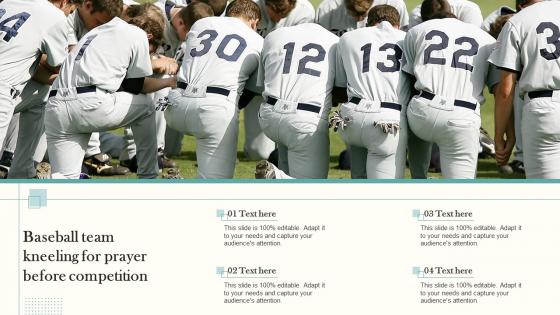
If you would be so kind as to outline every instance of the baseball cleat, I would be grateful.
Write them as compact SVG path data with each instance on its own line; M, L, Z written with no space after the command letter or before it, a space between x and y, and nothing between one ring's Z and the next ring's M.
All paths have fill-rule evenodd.
M51 167L49 163L45 162L42 162L38 164L36 168L36 174L35 178L38 179L50 179L51 177Z
M255 173L255 178L258 179L275 179L276 177L274 168L273 164L269 162L266 160L261 160L256 164Z
M485 129L481 127L480 132L479 141L482 148L482 150L481 154L484 156L489 156L494 157L496 152L495 151L495 144L493 140Z
M162 178L165 179L183 179L183 178L180 173L179 169L175 168L169 168L162 174Z
M11 165L13 160L13 153L8 151L4 151L0 159L0 165L8 167L8 168L12 166Z
M112 165L110 156L104 153L100 153L87 158L83 160L83 165L87 170L89 175L110 176L122 176L126 175L131 172L128 168L118 165Z
M0 179L7 179L9 171L9 167L8 167L4 165L0 165Z
M518 160L514 160L508 165L512 168L513 172L521 174L525 174L524 162Z
M162 150L158 150L158 165L160 165L162 169L173 168L177 168L177 164L172 160L168 158Z
M131 171L129 172L137 173L138 165L136 156L133 157L133 158L126 160L122 160L119 162L120 166L128 168Z
M161 158L161 164L163 169L173 168L177 168L177 164L166 156L164 155L159 156L159 158L160 160Z

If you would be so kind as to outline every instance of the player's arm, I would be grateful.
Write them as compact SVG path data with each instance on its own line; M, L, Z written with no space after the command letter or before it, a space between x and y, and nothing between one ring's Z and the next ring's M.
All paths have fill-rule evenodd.
M179 65L175 59L173 58L168 57L160 55L157 55L152 57L151 63L152 65L152 69L154 73L171 75L175 75L178 71L179 69Z
M50 66L47 62L47 56L43 54L39 63L35 74L33 77L34 80L43 84L50 85L52 84L58 75L59 67L54 67Z
M515 87L517 79L517 73L513 71L502 68L500 82L494 89L495 94L495 134L496 160L499 165L504 165L508 163L510 156L515 145L515 133L514 126L513 105L515 93Z
M155 92L168 87L172 88L176 88L176 78L177 77L173 76L168 78L159 79L147 77L133 78L128 78L124 79L118 91L124 91L136 95L142 93L146 94Z

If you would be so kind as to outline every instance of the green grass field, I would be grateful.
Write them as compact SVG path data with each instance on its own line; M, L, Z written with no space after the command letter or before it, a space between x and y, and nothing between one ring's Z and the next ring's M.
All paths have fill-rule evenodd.
M193 137L185 136L181 155L171 158L178 163L181 173L186 178L196 178L195 142ZM346 147L339 136L331 132L331 161L329 174L329 178L337 179L350 178L350 172L337 169L338 155ZM236 166L235 174L235 178L254 178L254 169L256 162L245 160L243 153L243 128L240 128L239 142L238 147L238 157L239 161ZM487 94L487 101L482 108L482 125L493 137L494 131L494 120L493 122L494 101L493 97ZM485 159L479 161L478 170L478 178L497 178L503 176L498 173L495 163L493 159ZM501 5L508 5L513 8L515 1L494 0L492 1L473 1L480 5L484 16L486 16ZM410 11L422 1L420 0L415 0L411 1L405 1L409 10ZM316 7L320 2L320 0L310 0ZM438 174L432 174L429 176L438 177ZM134 178L134 175L129 176Z

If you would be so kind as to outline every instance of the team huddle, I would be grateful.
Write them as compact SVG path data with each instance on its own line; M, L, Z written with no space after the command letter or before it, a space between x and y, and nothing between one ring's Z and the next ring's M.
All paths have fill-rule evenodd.
M517 0L514 8L500 7L484 20L479 5L467 0L426 0L409 14L404 0L323 0L316 11L308 0L227 0L161 1L143 5L130 0L0 0L0 140L2 156L0 170L8 178L86 178L90 175L124 175L135 171L140 178L168 177L181 178L175 164L168 156L180 154L183 135L195 137L198 178L234 178L241 113L244 117L244 152L247 158L256 161L256 179L327 178L330 159L329 129L333 128L346 143L353 179L403 179L407 163L413 178L427 178L434 145L438 148L442 177L454 179L475 179L478 157L484 146L481 117L485 86L495 96L495 138L490 147L501 170L522 170L528 178L560 178L560 1ZM124 136L109 132L123 127ZM112 164L110 155L119 157L119 164Z

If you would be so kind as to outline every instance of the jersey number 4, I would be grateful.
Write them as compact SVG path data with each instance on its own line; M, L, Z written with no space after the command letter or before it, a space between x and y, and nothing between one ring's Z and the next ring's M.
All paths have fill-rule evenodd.
M544 34L546 29L552 31L552 35L547 38L547 43L555 46L555 50L552 52L550 52L545 48L540 49L541 56L548 60L555 60L560 58L560 28L555 24L551 22L542 22L537 28L537 34Z
M449 36L443 32L437 30L433 30L426 34L425 40L433 40L436 36L440 38L440 44L431 44L424 52L424 64L446 65L447 61L445 58L433 57L432 53L446 49L449 45ZM463 69L472 72L474 68L472 65L460 61L461 57L472 57L478 55L479 45L475 39L468 37L461 37L454 40L456 45L470 44L470 49L461 49L454 52L451 67L459 69Z
M30 16L30 14L26 12L21 12L5 19L0 22L0 32L4 32L6 33L2 40L9 42L13 38L17 36L19 28L25 23ZM0 9L0 20L6 12L6 9ZM6 24L12 21L16 22L11 26L7 26Z

